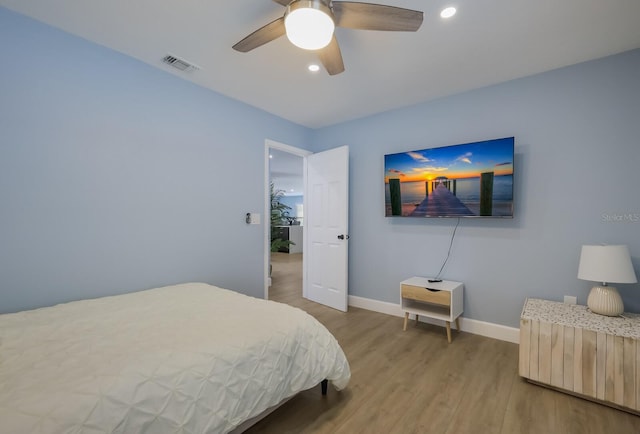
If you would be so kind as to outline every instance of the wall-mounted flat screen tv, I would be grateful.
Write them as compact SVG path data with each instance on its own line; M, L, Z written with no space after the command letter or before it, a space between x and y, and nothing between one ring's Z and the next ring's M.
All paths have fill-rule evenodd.
M385 216L422 217L494 217L513 218L514 162L514 137L498 139L434 148L384 155Z

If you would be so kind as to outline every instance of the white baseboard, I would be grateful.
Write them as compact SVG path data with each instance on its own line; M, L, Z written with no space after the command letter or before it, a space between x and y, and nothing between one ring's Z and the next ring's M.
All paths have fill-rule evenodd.
M519 342L519 329L482 321L460 317L460 324L461 330L470 333L518 344ZM404 313L401 309L401 305L360 297L349 295L348 300L349 306L360 308L399 317L404 317ZM444 326L443 321L422 317L420 317L420 321L432 324Z

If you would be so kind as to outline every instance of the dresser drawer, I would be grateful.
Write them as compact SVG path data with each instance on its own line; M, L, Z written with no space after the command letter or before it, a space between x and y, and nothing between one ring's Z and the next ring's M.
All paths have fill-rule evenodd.
M442 290L443 291L437 291L429 290L423 287L403 284L401 286L401 294L403 298L444 306L451 306L451 292Z

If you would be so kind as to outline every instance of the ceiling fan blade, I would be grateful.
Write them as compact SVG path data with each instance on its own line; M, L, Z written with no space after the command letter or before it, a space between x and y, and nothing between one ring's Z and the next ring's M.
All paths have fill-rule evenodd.
M332 8L337 26L355 29L370 30L395 31L417 31L420 27L423 21L423 12L391 6L366 3L362 3L345 1L336 1L332 3Z
M341 53L335 34L330 43L324 48L319 50L319 56L322 63L329 74L330 75L336 75L343 72L345 70L343 61Z
M275 20L255 31L234 45L233 49L242 52L247 52L252 50L276 39L285 34L284 17L282 17Z
M272 0L275 2L281 5L287 7L292 0Z

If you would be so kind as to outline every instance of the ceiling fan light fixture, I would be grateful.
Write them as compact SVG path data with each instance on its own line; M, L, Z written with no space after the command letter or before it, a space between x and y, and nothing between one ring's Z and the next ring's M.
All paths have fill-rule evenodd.
M287 36L291 43L301 48L309 50L317 50L326 47L332 39L335 26L330 10L325 4L318 0L296 0L289 4L286 11L284 21Z

